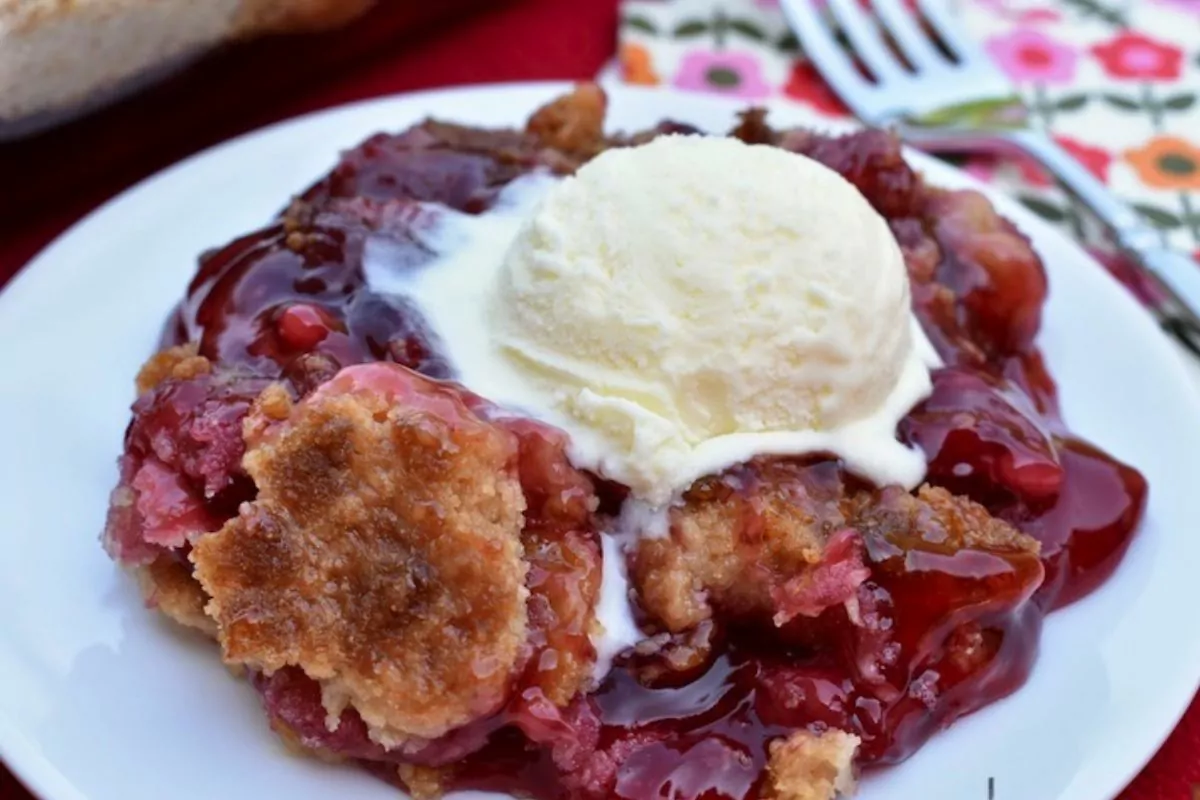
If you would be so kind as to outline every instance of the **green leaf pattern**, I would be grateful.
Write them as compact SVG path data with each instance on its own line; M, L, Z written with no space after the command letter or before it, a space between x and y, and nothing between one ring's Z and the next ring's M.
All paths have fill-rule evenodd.
M1167 209L1143 203L1134 204L1134 209L1148 222L1156 228L1166 230L1171 230L1180 227L1183 223L1181 218Z
M1088 94L1076 93L1062 96L1055 101L1054 105L1055 111L1074 111L1082 108L1091 100Z
M682 22L675 27L672 32L673 37L677 39L684 39L693 38L704 34L711 30L711 25L708 21L701 19L691 19Z
M1024 206L1042 218L1052 222L1061 222L1068 218L1067 210L1052 202L1042 198L1030 195L1021 195L1017 197Z
M658 29L652 20L642 14L630 13L622 16L621 21L622 28L632 31L637 31L647 35L654 36L658 34Z

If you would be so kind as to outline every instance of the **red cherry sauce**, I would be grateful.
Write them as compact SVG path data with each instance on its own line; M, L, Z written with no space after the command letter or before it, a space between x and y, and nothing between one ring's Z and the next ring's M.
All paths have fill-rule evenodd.
M171 343L198 340L201 354L218 363L240 365L264 376L291 378L303 391L332 376L341 367L374 360L394 361L435 378L449 377L450 370L421 314L403 299L382 296L368 288L363 270L363 255L371 237L385 238L397 256L388 255L402 265L418 266L429 257L412 232L427 221L427 212L408 202L359 200L334 204L317 212L306 209L292 210L282 222L239 239L224 248L205 254L178 316Z
M571 706L553 724L589 736L535 736L507 727L454 769L447 788L485 788L552 800L563 798L758 798L770 740L797 730L845 729L862 737L861 765L890 764L905 759L940 727L1020 687L1035 660L1042 613L1081 598L1104 581L1121 559L1145 508L1147 485L1140 473L1070 435L1059 418L1053 383L1032 343L1046 292L1045 273L1022 237L975 195L929 190L904 163L895 140L877 131L833 139L805 132L776 133L759 124L752 138L807 153L847 176L891 223L909 263L915 310L947 366L935 374L933 395L902 422L899 435L927 453L930 483L970 497L1041 542L1040 559L969 549L947 552L932 538L901 542L867 537L872 577L859 588L857 622L841 607L829 610L805 631L755 630L717 620L706 657L688 672L671 671L666 653L622 656L597 692ZM369 290L361 263L370 236L383 236L415 265L430 258L413 232L423 223L418 199L473 213L484 211L502 185L533 165L526 137L510 133L488 135L428 124L396 137L378 136L352 152L276 224L206 255L179 314L172 341L198 340L203 356L268 377L285 377L303 394L347 364L389 359L436 378L453 374L418 310ZM395 762L369 761L368 767L395 782Z

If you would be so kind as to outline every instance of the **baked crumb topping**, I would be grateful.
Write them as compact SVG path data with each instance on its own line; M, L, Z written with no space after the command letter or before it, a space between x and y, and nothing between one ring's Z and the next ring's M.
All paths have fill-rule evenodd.
M1037 554L1040 548L1037 540L1018 531L1008 523L994 517L982 506L964 497L954 495L943 488L923 485L914 496L896 487L888 487L880 492L855 497L854 521L865 534L875 532L899 544L920 542L925 547L939 547L952 551L969 548L1003 552Z
M188 380L211 373L212 365L208 359L198 354L198 345L194 342L165 349L152 356L141 368L136 379L136 386L139 396L157 387L167 379Z
M672 509L668 537L642 539L634 559L632 577L642 608L672 633L686 631L715 616L770 620L779 627L799 617L818 617L824 610L851 601L871 572L864 560L865 541L888 542L886 547L951 552L970 549L999 553L1037 555L1038 542L988 513L983 506L928 484L913 495L896 486L878 490L845 487L835 461L808 464L786 459L760 459L716 477L702 479L684 494L682 505Z
M786 738L770 743L766 785L762 793L763 800L833 800L850 795L854 790L853 759L860 742L858 737L835 729L819 734L801 730Z
M596 84L580 84L570 93L559 98L544 106L532 115L527 126L528 132L536 136L544 145L567 153L590 156L600 152L606 141L603 130L607 101L604 91Z
M199 584L194 580L188 566L173 556L161 555L150 563L132 568L147 605L157 609L176 622L186 627L194 628L213 638L217 636L216 622L204 612L204 607L208 600Z
M672 509L669 537L642 539L634 563L633 578L642 606L672 632L687 630L712 617L716 607L733 616L773 616L782 611L781 596L826 559L830 538L847 524L842 510L843 488L839 470L833 461L811 467L790 460L768 459L732 470L721 476L701 479L684 494L682 506ZM842 578L843 589L826 598L831 606L848 599L864 577L860 556L851 545L844 558L858 562ZM796 615L783 613L780 623Z
M443 775L444 769L406 764L401 764L397 769L398 776L414 800L435 800L443 796L445 789L443 783Z
M435 738L502 704L526 636L525 571L520 538L524 503L515 473L516 444L512 436L479 420L453 396L397 366L371 365L348 370L300 403L282 424L249 443L244 465L258 487L258 497L219 531L196 542L192 555L197 577L212 599L206 609L217 622L225 659L270 673L294 664L322 683L326 706L334 720L350 705L366 720L374 739L388 746L413 737ZM404 393L411 402L393 402Z

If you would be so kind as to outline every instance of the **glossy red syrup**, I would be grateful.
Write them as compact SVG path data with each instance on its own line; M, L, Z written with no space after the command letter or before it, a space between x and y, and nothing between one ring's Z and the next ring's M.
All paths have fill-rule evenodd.
M860 588L860 605L870 625L852 625L841 610L826 612L819 644L793 645L771 632L713 630L718 644L703 664L686 674L652 671L654 657L623 657L598 690L557 723L590 734L552 748L508 727L455 770L452 787L496 789L539 798L740 799L759 796L769 740L799 729L841 728L862 736L862 765L899 763L941 727L1019 688L1035 660L1043 613L1088 595L1116 568L1143 514L1148 488L1140 473L1070 435L1058 416L1053 383L1032 344L1047 288L1041 266L1015 246L1011 229L986 218L973 203L925 190L882 133L839 139L758 131L753 135L817 157L847 176L890 221L910 261L916 310L947 366L935 375L935 393L902 423L900 434L929 457L928 482L971 497L1041 542L1041 565L966 552L948 556L920 548L901 557L881 546L870 550L874 576ZM327 205L306 223L272 226L206 256L178 318L174 341L199 339L203 354L225 365L240 365L260 375L289 378L301 394L349 363L390 359L437 378L453 374L417 310L372 292L363 279L362 251L370 236L384 235L411 250L414 265L429 258L402 230L406 193L474 212L522 170L476 154L422 158L400 138L377 137L347 157L334 176L308 193ZM367 194L371 214L329 209L338 194ZM394 780L394 765L369 767ZM958 658L969 638L975 658Z

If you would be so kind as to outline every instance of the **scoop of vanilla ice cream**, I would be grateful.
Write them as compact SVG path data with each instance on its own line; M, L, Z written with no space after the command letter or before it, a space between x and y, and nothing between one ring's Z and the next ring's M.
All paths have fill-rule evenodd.
M847 180L814 160L773 147L750 145L725 137L667 136L638 147L609 150L551 188L508 250L487 308L487 322L499 352L526 386L521 399L570 431L576 462L630 486L636 496L660 505L697 477L761 453L834 452L875 482L916 484L925 472L923 459L894 440L897 420L930 391L931 350L911 315L908 278L901 252L886 223Z

